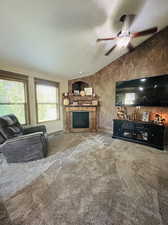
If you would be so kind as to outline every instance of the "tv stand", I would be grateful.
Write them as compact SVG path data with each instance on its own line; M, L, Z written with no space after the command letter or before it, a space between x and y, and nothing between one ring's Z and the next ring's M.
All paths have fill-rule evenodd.
M164 150L164 142L165 126L163 125L158 125L151 122L135 121L123 120L115 119L113 125L113 136L111 137L138 143L143 144L157 148L161 150Z

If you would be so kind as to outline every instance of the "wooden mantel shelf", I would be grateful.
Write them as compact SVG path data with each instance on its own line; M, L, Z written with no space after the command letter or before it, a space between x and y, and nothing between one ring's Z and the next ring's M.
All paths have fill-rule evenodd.
M65 110L66 112L70 112L71 110L71 112L76 111L86 111L90 112L95 111L96 112L97 111L97 107L93 106L92 107L90 106L77 106L79 107L75 106L68 106L70 107L66 107Z

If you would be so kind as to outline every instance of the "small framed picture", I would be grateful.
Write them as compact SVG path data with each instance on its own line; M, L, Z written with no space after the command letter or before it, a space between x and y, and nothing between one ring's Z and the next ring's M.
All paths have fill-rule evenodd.
M88 97L88 95L92 95L93 93L93 88L89 87L91 88L84 88L85 93Z
M97 100L93 100L92 103L92 105L97 106L98 105L98 101Z
M74 95L79 95L79 93L80 95L79 90L74 90Z
M149 120L149 112L143 112L142 117L142 121L148 122Z

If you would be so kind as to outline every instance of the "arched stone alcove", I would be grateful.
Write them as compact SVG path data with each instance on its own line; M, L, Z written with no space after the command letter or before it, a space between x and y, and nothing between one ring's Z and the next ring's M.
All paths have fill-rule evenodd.
M79 92L83 90L85 90L83 89L89 87L89 84L85 82L81 81L76 81L78 82L74 82L72 85L72 92L74 92L74 90L79 90Z

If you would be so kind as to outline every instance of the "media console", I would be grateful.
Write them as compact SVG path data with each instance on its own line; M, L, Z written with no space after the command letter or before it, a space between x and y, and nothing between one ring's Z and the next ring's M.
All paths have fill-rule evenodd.
M143 144L157 148L161 150L164 150L164 139L166 127L162 125L158 125L151 122L135 121L123 120L115 119L113 125L113 138L117 138L119 139L126 140L137 143Z

